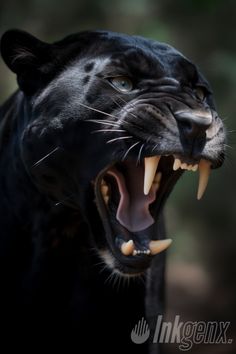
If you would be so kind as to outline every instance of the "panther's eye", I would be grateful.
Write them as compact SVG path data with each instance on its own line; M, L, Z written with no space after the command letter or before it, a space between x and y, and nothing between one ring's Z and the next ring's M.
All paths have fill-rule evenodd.
M119 76L121 77L116 77L109 79L109 80L113 87L120 91L125 93L128 92L132 91L133 87L133 83L132 82L129 78L124 76Z
M206 98L206 89L205 91L204 87L199 87L201 86L195 88L195 93L196 97L202 101Z

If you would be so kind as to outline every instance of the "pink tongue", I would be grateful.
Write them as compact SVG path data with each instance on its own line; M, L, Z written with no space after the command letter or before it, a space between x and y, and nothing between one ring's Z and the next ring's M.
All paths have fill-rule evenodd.
M116 217L119 222L131 232L135 232L143 230L147 228L154 223L154 220L150 214L149 210L149 206L155 199L155 195L156 193L155 188L152 187L148 195L144 195L143 189L144 177L144 170L143 166L138 166L134 163L130 162L126 164L126 172L125 177L115 168L110 169L107 173L111 175L115 178L118 185L120 195L120 199L117 211Z

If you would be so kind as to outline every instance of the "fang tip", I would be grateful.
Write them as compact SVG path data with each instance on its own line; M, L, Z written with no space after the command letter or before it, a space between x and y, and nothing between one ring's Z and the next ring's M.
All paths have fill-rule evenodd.
M204 194L205 191L207 187L210 174L211 170L211 164L210 162L203 159L202 159L199 164L199 182L198 186L197 199L200 200Z

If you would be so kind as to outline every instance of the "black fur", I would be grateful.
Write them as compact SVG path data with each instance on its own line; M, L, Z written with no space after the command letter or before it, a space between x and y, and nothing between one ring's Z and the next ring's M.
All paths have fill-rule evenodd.
M114 243L114 236L110 229L109 215L105 215L94 203L95 195L93 184L101 170L115 161L121 161L131 142L119 141L107 145L107 140L118 137L120 133L92 134L95 129L107 128L106 124L96 125L92 120L116 121L114 117L120 118L118 126L133 136L132 143L140 140L146 142L141 152L138 145L132 150L131 155L135 160L140 152L141 158L154 154L175 154L185 156L188 161L199 161L200 157L210 160L215 168L222 163L224 151L224 128L215 110L209 86L194 64L168 45L138 37L99 31L78 33L53 44L45 43L22 31L13 30L5 33L1 41L1 54L7 65L17 76L19 90L1 106L0 205L0 259L1 291L0 316L5 337L18 342L21 348L29 345L28 337L32 338L36 346L52 344L55 348L65 345L67 352L81 353L86 352L119 353L123 352L148 353L148 344L134 345L130 339L130 332L137 321L143 317L148 318L153 332L157 315L163 311L164 295L164 253L152 258L133 260L121 255ZM122 280L115 282L110 278L111 270L101 264L101 254L105 251L113 258L114 268L124 273L149 272L149 278L130 279L129 285ZM212 113L213 121L210 127L180 120L176 112L186 109L193 110L204 110ZM148 231L153 239L165 238L162 211L164 201L180 174L176 174L157 212L158 220ZM110 77L127 76L132 80L134 87L130 93L118 93L111 84ZM205 94L204 101L196 96L196 87L201 87ZM150 352L157 353L159 348L151 345ZM120 227L110 214L115 230ZM104 111L112 116L103 115L96 110ZM136 235L140 240L148 236ZM205 137L207 128L211 137Z

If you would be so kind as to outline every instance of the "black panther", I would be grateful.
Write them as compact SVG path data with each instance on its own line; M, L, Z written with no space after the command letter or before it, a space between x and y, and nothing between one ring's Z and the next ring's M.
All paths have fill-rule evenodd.
M23 31L11 30L3 34L1 41L1 55L8 67L16 74L19 88L0 108L1 129L0 176L0 225L1 299L0 304L1 342L8 338L8 345L17 341L19 349L29 346L29 338L34 341L34 345L61 348L65 344L67 352L83 353L96 350L105 353L119 353L123 350L138 353L158 353L159 348L151 343L133 344L130 337L131 330L142 317L147 318L152 335L157 315L163 312L164 300L165 250L172 241L165 238L163 210L166 200L177 181L185 171L199 171L198 200L203 196L211 170L221 166L224 159L225 129L216 111L210 86L194 64L170 45L140 37L103 31L91 31L74 34L52 44L46 43Z

